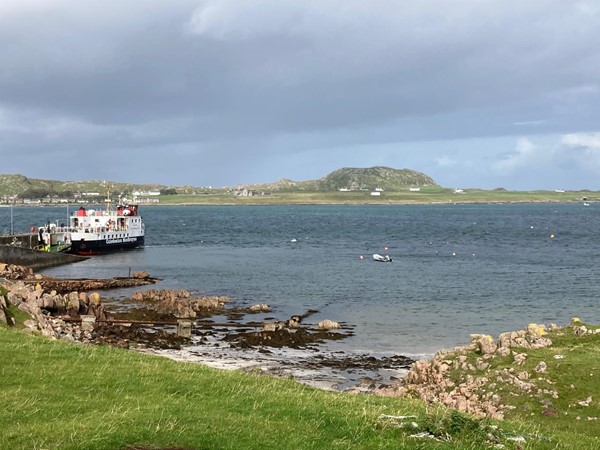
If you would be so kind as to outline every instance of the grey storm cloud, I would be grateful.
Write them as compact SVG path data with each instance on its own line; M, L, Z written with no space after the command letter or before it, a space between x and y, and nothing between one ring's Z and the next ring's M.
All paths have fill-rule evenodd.
M173 184L218 184L238 181L269 181L271 178L295 175L298 179L322 175L348 161L367 164L374 160L369 146L399 145L387 160L376 162L399 167L413 163L411 168L435 170L450 166L459 172L481 164L480 171L500 176L527 164L522 143L539 135L555 135L556 146L567 152L570 148L560 136L596 132L600 110L600 6L594 1L540 1L488 0L480 3L466 0L408 2L355 0L174 0L170 1L5 0L0 4L0 151L5 162L0 172L22 172L36 177L17 162L28 158L52 157L85 171L84 162L76 164L77 155L98 153L140 165L139 178ZM495 162L488 157L466 157L463 152L446 154L451 145L424 148L422 161L410 154L407 144L513 136L511 148L489 148L498 155ZM159 166L174 171L179 166L178 176L168 176ZM196 170L182 166L181 161L197 162ZM459 153L464 164L455 163Z

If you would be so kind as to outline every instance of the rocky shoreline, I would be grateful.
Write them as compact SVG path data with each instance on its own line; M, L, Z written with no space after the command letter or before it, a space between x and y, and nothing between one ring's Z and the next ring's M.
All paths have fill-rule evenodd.
M0 308L0 320L10 325L16 325L14 315L9 313L9 305L27 314L29 318L22 323L26 331L51 338L88 344L107 344L226 369L249 370L275 376L292 377L306 384L325 389L367 391L389 387L406 373L413 360L403 356L381 357L365 354L351 354L328 351L322 347L328 342L345 338L353 334L350 328L331 320L323 320L318 323L307 322L316 311L307 311L284 320L269 319L270 307L264 304L252 305L246 308L228 308L228 297L194 297L190 292L152 289L136 292L125 302L113 303L109 297L103 298L98 291L118 287L143 286L157 281L144 272L136 272L129 278L102 280L64 280L42 276L25 267L0 263L0 283L7 291ZM177 320L183 318L193 321L194 325L191 336L178 336L176 332ZM82 325L82 317L92 317L95 324L90 330ZM216 317L225 317L224 321L214 321ZM258 314L263 320L253 319Z
M503 333L496 339L488 335L473 334L468 345L438 352L430 359L414 361L404 356L379 357L327 351L325 343L352 335L350 327L330 320L310 324L311 310L284 320L267 320L263 316L270 311L269 305L261 304L243 308L228 308L228 297L194 297L190 292L152 289L135 292L124 306L123 301L116 306L93 289L113 288L115 280L56 280L34 274L30 268L0 263L0 321L10 326L16 326L19 314L26 314L21 323L26 332L76 343L116 346L223 369L233 369L290 378L315 387L352 393L369 393L374 395L417 398L477 416L503 419L508 408L497 393L507 387L523 395L535 396L543 401L543 415L555 415L552 402L559 394L544 376L549 365L542 361L529 371L522 369L530 351L552 346L549 332L582 336L600 333L600 329L587 329L577 318L567 327L531 324L525 330ZM141 286L157 281L142 271L123 281ZM182 336L176 333L178 320L183 318L196 324L190 334ZM91 328L82 322L85 317L94 319L95 325ZM495 368L495 361L509 362L501 369ZM262 314L263 320L251 320L258 314Z

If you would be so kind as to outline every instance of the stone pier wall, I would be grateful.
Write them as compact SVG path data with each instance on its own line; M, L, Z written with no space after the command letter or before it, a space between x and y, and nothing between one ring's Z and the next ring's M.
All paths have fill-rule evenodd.
M38 238L36 233L29 233L25 234L16 234L12 235L0 236L0 245L9 245L22 247L29 248L35 248L38 244Z
M9 245L0 245L0 262L25 266L32 268L35 270L81 261L89 258L80 256L62 253L53 253L43 252L24 247L20 247Z

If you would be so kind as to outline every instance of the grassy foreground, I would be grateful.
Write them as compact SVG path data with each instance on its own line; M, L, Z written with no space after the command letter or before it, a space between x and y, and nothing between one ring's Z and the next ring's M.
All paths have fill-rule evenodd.
M309 449L388 448L392 449L565 448L588 449L598 448L597 432L586 433L586 428L597 429L597 423L583 423L575 427L553 418L543 422L539 417L529 419L529 413L501 423L476 419L454 412L427 406L414 400L334 393L313 389L289 380L244 373L214 370L197 364L175 362L167 359L115 348L72 344L49 340L0 327L0 449ZM413 417L390 418L381 415Z

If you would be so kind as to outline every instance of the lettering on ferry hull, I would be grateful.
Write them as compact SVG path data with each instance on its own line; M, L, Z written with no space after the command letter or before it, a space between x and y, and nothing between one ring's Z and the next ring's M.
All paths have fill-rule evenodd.
M124 238L110 239L106 240L106 244L110 245L123 243L127 243L136 242L137 240L137 238L133 237L134 238L130 237L128 238Z

